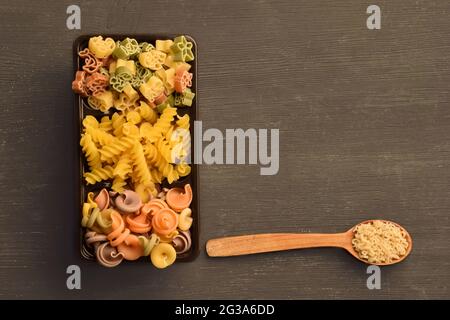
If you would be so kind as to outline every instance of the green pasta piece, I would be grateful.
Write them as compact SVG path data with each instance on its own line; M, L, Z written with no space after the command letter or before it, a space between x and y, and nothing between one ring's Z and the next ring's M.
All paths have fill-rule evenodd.
M130 84L131 84L133 88L138 89L143 83L144 85L144 81L140 78L136 76L135 77L134 76L130 82Z
M174 43L171 47L171 49L174 54L174 61L179 61L188 62L194 60L194 55L192 51L193 43L186 40L185 36L179 36L174 39Z
M116 75L114 75L110 77L109 81L111 88L118 92L122 92L126 85L127 85L128 81L126 81L122 78Z
M117 40L115 49L112 54L114 58L119 59L127 60L129 56L127 49L121 45L122 44L118 41Z
M144 67L138 62L136 62L136 75L145 82L147 82L153 74L150 69L148 69Z
M155 49L155 47L153 45L146 42L142 42L140 43L139 44L139 45L141 52L147 52Z
M176 93L174 97L174 105L177 106L182 106L183 100L183 95L179 93Z
M122 41L118 42L116 42L116 47L112 54L114 58L118 58L122 59L127 60L131 57L133 57L140 53L140 48L138 43L136 39L127 38Z
M143 84L148 81L153 74L150 70L141 66L139 62L135 62L136 68L136 74L129 83L135 88L138 88Z
M192 102L195 96L195 93L191 91L191 89L187 87L183 94L176 94L174 100L175 98L175 102L174 105L177 106L182 106L180 105L188 106L192 106Z
M99 70L99 72L103 75L107 76L108 78L110 75L108 69L104 67L101 67Z
M166 100L165 102L172 107L175 105L175 100L173 96L174 95L169 95Z
M119 66L121 67L116 68L115 73L115 75L124 79L125 80L131 80L132 76L131 70L124 66Z

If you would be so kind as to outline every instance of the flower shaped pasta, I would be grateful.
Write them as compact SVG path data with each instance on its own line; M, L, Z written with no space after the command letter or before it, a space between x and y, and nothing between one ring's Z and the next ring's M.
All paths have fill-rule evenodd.
M152 51L144 52L139 54L139 61L142 66L148 68L152 70L157 70L161 69L165 61L166 57L166 53L163 52L158 50L150 50Z
M83 71L77 71L75 77L75 78L72 83L72 90L76 93L80 94L81 96L86 97L89 95L88 89L86 87L86 73L83 69Z
M108 80L109 80L107 76L99 72L96 72L86 77L86 82L85 82L87 90L91 91L93 96L97 96L105 92L107 88L108 84Z
M139 53L141 49L136 39L128 38L127 38L122 41L116 43L116 47L113 53L112 53L115 58L118 58L126 60L131 57L135 56Z
M114 41L112 38L108 38L104 39L101 35L96 37L91 37L88 44L89 49L97 58L102 59L106 58L112 54L116 46Z
M177 61L188 62L194 60L194 55L192 51L193 43L186 40L185 36L179 36L174 39L174 43L171 47L171 49L174 54L174 60Z
M149 102L153 103L155 100L164 90L163 82L157 77L156 76L152 76L148 81L140 86L139 89L142 94Z
M187 87L191 87L192 86L192 82L193 74L181 68L178 68L176 72L174 82L175 91L179 93L183 93L186 89Z
M90 74L99 71L100 67L102 66L102 62L87 48L78 53L80 57L84 59L84 64L82 68L85 71Z

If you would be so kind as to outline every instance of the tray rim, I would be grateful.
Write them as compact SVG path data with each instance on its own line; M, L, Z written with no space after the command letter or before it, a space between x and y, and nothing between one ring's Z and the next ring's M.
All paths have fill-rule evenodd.
M192 238L192 248L186 256L177 257L176 262L184 263L193 261L199 256L200 250L200 197L199 192L200 188L199 169L199 165L194 162L194 145L193 122L198 120L198 50L198 45L195 39L191 35L184 33L175 34L173 33L110 33L98 34L86 33L78 36L73 42L72 48L73 58L73 75L79 70L79 60L78 53L83 45L91 37L100 35L104 37L111 37L116 41L127 37L139 39L147 39L152 42L158 39L172 39L178 36L184 35L186 39L193 43L194 51L194 62L192 65L194 71L193 84L195 91L194 107L184 107L189 109L191 128L191 165L192 169L191 174L191 183L195 181L194 194L192 202L196 208L194 217L194 230L196 234ZM76 150L75 154L76 158L75 172L76 176L75 180L77 192L75 198L76 203L75 207L81 212L84 201L83 182L83 161L81 149L79 143L82 134L83 104L83 98L78 94L72 92L74 99L75 135L74 133ZM83 236L84 236L83 227L81 227L81 213L78 217L77 225L80 229L79 234L79 253L82 259L86 261L95 261L95 257L89 258L83 254L84 245ZM146 257L142 257L135 261L126 261L127 265L143 262Z

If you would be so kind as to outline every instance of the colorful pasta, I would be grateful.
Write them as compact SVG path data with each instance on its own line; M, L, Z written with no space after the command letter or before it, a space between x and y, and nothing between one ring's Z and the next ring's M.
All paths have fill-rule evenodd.
M135 260L144 256L158 268L164 268L172 264L178 256L191 250L190 230L192 223L190 204L192 200L192 192L188 183L184 182L182 190L191 190L182 200L180 194L180 188L169 188L174 182L191 174L188 155L190 151L190 116L178 108L192 105L195 94L191 91L193 74L189 72L193 58L193 45L183 36L172 39L159 39L154 42L139 42L135 39L127 38L118 41L100 36L89 38L88 47L79 52L80 66L72 83L72 90L82 97L84 106L92 111L82 119L80 146L84 159L83 180L89 191L81 210L81 226L85 232L83 251L85 256L96 258L98 263L106 267L118 266L123 260Z
M103 38L102 36L96 36L98 37L94 37L90 38L88 46L90 51L98 58L101 59L106 58L112 54L115 48L115 43L113 39L112 38L108 38L104 39Z
M139 61L142 66L146 68L148 68L152 70L158 70L162 68L166 58L167 54L161 51L154 49L156 50L151 50L147 52L140 53L139 56Z
M188 62L194 60L194 56L192 51L193 45L191 42L187 41L186 37L184 36L179 36L174 39L174 43L171 47L171 50L174 54L174 60L177 61Z
M80 140L80 144L85 155L89 166L91 168L101 167L101 160L99 151L97 147L93 141L91 135L86 133L87 134L84 134Z
M151 103L153 103L157 97L163 93L164 91L164 87L163 82L159 78L155 76L151 76L150 79L139 87L139 90L144 97Z

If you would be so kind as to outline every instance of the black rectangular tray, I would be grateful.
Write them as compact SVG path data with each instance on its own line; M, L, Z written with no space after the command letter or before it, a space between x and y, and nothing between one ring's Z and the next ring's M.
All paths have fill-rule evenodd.
M176 262L189 262L194 260L199 254L199 189L198 165L194 164L194 121L197 120L198 108L197 75L197 65L198 51L196 42L191 36L185 35L186 39L193 43L194 60L190 62L193 75L192 84L192 90L196 94L191 107L181 107L176 109L180 115L189 114L190 118L191 146L191 165L192 169L190 174L171 184L170 187L177 187L190 183L193 191L193 199L190 207L192 211L193 224L190 230L192 243L190 251L178 256ZM83 174L87 166L79 144L82 132L82 121L85 116L90 115L96 117L99 121L102 116L108 115L109 116L117 110L113 108L106 114L100 111L92 109L88 104L86 99L77 94L74 94L76 128L76 132L74 144L76 148L76 155L78 159L76 167L78 180L76 182L77 197L76 201L79 206L79 218L80 236L79 240L80 246L80 252L82 257L89 260L96 260L93 256L86 251L83 238L84 234L81 224L81 217L82 207L88 193L92 191L98 191L102 188L98 186L87 186L84 181ZM133 38L140 42L144 42L155 43L155 40L162 40L171 39L183 34L159 34L155 35L149 34L100 34L104 37L109 37L115 40L121 40L127 37ZM78 52L88 47L89 38L97 35L90 34L80 36L74 41L73 50L74 76L76 71L81 69L83 61L78 57ZM164 180L161 187L169 187L168 183ZM136 261L143 262L145 256ZM145 262L148 263L148 256Z

